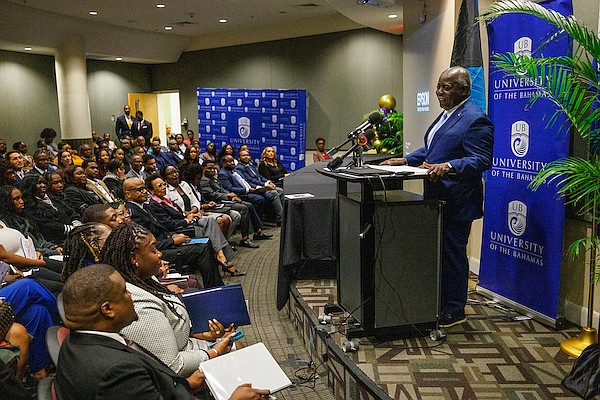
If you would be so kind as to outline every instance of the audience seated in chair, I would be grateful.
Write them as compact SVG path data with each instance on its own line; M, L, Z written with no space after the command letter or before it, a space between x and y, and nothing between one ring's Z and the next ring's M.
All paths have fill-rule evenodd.
M93 204L102 204L103 200L93 191L87 186L87 179L85 169L80 166L72 165L65 170L64 179L65 179L66 187L64 191L67 202L77 213L81 213L88 207Z
M196 237L207 237L209 238L216 256L217 260L221 265L223 270L233 276L246 275L237 270L235 266L229 261L233 255L233 251L217 224L215 219L203 216L201 213L190 213L185 215L181 209L166 197L166 184L159 175L155 174L148 177L145 184L152 194L148 208L158 221L169 230L173 232L184 229L193 229Z
M267 147L262 151L260 162L258 168L258 172L260 175L274 183L277 187L283 188L283 178L289 175L289 173L283 165L278 159L275 149L272 147Z
M101 262L115 266L127 282L127 288L131 294L139 319L120 332L145 347L166 364L174 371L187 377L196 372L200 363L229 351L228 343L218 343L215 351L208 351L206 340L214 340L218 337L229 334L233 329L232 325L226 329L219 323L212 323L210 332L191 334L191 326L189 316L180 298L172 294L154 278L162 264L161 259L162 254L156 247L156 240L152 234L144 228L134 223L124 223L112 230L101 253Z
M23 214L34 228L34 241L38 241L36 247L51 250L47 252L40 250L46 256L58 254L57 250L62 244L68 233L73 227L79 223L78 216L73 209L67 206L59 200L49 194L48 178L52 181L59 179L62 183L62 179L58 173L54 172L50 172L42 176L36 175L30 175L25 178L21 189L25 206ZM48 241L47 244L42 243Z
M262 222L252 203L242 200L236 193L226 190L221 184L218 179L218 169L216 163L212 161L206 161L204 167L204 176L200 179L200 184L203 195L207 200L219 203L227 202L227 206L240 213L241 217L240 221L241 239L239 245L243 247L255 248L259 246L249 239L249 236L253 231L255 240L263 240L271 238L273 235L262 233Z
M183 233L175 233L171 232L161 224L151 212L146 202L148 198L148 192L143 181L137 178L130 178L125 180L123 187L125 197L127 201L126 206L132 220L150 230L157 239L157 247L163 254L164 259L170 262L173 268L177 269L188 265L192 271L200 274L205 288L224 285L210 244L203 244L183 245L192 239Z

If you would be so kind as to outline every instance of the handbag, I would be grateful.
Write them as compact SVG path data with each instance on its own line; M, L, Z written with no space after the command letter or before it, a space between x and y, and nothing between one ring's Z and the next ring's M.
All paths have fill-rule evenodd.
M14 314L13 309L10 303L6 302L2 302L0 305L0 341L3 341L5 339L8 332L14 322Z

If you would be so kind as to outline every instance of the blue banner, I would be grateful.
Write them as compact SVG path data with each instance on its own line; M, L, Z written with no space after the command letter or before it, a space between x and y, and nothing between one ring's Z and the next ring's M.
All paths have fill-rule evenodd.
M247 144L254 159L258 160L263 149L268 146L274 147L279 159L289 172L304 167L306 128L306 90L262 90L215 88L197 88L198 104L198 130L202 149L210 142L216 143L218 150L225 143L231 143L237 151L241 145Z
M535 192L528 188L528 184L541 168L549 162L566 156L569 148L569 135L557 133L564 116L551 128L545 128L556 108L550 101L539 99L531 109L527 108L528 99L536 92L535 83L524 77L509 77L491 65L489 84L489 115L495 127L495 136L493 166L487 174L485 190L484 219L479 284L482 288L502 296L553 319L557 317L565 208L563 200L557 197L555 185L543 185ZM522 14L508 14L497 19L488 28L490 54L512 52L539 56L536 51L554 27L535 17ZM542 48L542 56L556 56L570 54L570 42L564 34ZM555 10L565 15L572 15L572 0L556 0L541 3L544 7Z

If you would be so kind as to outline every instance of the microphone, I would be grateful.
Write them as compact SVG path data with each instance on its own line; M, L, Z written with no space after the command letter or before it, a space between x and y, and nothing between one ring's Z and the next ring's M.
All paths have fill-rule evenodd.
M344 153L341 157L337 157L328 163L327 167L331 170L334 170L340 167L343 162L343 159L353 152L357 149L366 145L369 141L375 137L375 132L371 129L367 129L363 134L359 135L357 139L357 143Z
M340 149L343 146L351 140L361 136L359 135L365 132L366 129L372 126L381 124L382 122L386 122L386 119L378 112L373 112L364 122L347 135L348 139L341 144L337 146L330 149L326 154L331 157L337 153Z
M381 114L376 111L369 115L366 121L365 121L360 125L353 130L348 136L350 138L355 138L361 133L365 132L365 128L366 129L375 125L379 125L383 122L383 118Z

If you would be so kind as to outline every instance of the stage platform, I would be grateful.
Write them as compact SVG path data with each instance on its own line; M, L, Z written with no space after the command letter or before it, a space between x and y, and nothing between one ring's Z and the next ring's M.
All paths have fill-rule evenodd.
M319 367L321 378L326 380L336 399L572 399L577 397L561 386L560 382L571 369L574 360L560 351L559 344L563 339L577 335L580 331L575 327L559 331L529 319L523 320L513 319L520 314L489 302L486 298L474 292L477 276L471 276L469 302L466 310L468 322L450 328L444 341L432 341L424 331L424 336L401 339L377 338L371 337L361 338L358 351L344 353L341 348L344 342L346 325L342 325L348 314L334 314L333 324L323 325L318 322L318 315L323 314L325 304L336 302L336 281L332 279L297 280L290 287L290 300L286 306L289 317L316 364L324 364L328 375L324 377Z

